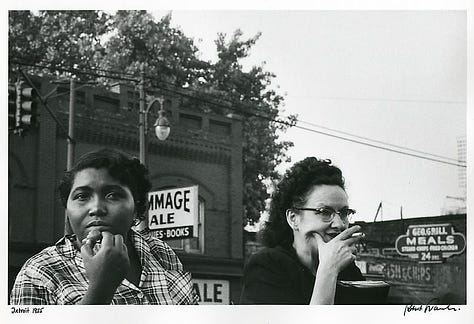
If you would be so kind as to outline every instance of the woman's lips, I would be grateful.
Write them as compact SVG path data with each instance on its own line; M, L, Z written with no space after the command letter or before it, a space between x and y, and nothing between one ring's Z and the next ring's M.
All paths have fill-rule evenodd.
M99 220L94 220L90 222L86 225L87 229L89 227L106 227L108 226L107 223L104 222Z

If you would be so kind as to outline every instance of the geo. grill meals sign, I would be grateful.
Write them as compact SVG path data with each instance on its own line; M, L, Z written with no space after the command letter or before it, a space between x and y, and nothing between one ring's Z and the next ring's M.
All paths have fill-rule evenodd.
M409 225L407 231L406 235L402 235L397 238L395 244L396 249L399 254L415 259L419 260L420 263L437 263L453 255L461 254L465 250L466 242L463 233L455 233L453 226L450 224L428 224L426 225Z
M150 192L148 196L149 201L148 212L148 225L149 229L154 231L158 238L163 240L174 239L180 239L193 237L197 237L198 203L198 186L187 187Z

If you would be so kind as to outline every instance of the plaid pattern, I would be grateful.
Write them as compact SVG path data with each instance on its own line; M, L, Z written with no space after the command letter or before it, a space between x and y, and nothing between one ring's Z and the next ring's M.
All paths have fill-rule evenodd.
M53 246L45 249L28 260L21 269L16 279L10 298L10 304L41 304L45 305L56 304L77 304L83 297L88 287L88 281L85 275L84 264L80 253L75 247L70 238L64 237ZM183 266L174 252L169 246L160 240L152 237L148 232L137 233L132 230L131 237L140 259L142 270L139 286L137 287L125 278L116 290L111 304L197 304L197 297L193 291L190 274L183 271Z

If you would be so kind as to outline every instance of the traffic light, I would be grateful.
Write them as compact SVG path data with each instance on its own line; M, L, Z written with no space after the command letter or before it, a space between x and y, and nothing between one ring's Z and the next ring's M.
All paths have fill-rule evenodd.
M16 85L14 84L9 83L8 86L8 127L9 131L15 129L16 125Z
M25 82L20 81L16 83L16 100L15 123L15 133L21 134L24 131L32 128L36 126L37 120L37 107L36 98L37 96L35 90L31 87L25 86Z

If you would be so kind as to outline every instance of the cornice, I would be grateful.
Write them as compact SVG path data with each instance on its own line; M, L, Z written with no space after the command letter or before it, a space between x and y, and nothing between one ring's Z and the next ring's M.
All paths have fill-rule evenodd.
M232 147L229 139L214 137L212 135L202 131L196 132L184 130L177 126L171 129L170 137L165 141L160 141L149 134L148 139L148 153L163 156L177 157L181 159L199 161L212 163L225 164L230 161L232 152ZM84 142L96 144L116 146L131 149L138 149L139 145L138 140L138 122L131 124L118 118L100 116L90 117L77 114L75 118L75 139L80 142ZM59 111L58 116L63 125L67 124L68 115ZM58 130L56 135L60 138L66 138L65 134Z

